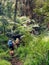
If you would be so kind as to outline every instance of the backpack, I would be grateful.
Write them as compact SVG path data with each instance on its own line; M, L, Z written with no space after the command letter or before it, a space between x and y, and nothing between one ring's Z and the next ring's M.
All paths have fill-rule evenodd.
M9 40L8 43L9 48L11 46L13 46L12 40Z

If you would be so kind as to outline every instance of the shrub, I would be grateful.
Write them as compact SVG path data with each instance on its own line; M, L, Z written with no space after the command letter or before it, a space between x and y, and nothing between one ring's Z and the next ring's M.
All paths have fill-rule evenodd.
M0 60L0 65L11 65L11 63L5 60Z

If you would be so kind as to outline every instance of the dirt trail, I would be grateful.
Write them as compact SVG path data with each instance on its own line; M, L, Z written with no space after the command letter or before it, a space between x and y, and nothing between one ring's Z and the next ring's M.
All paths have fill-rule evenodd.
M14 57L13 59L12 57L11 64L14 65L23 65L23 63L19 60Z

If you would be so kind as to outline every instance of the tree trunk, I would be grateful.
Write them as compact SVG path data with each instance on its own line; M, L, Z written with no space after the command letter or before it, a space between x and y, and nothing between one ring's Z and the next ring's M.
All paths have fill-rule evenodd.
M16 27L16 23L15 25L16 21L17 9L17 0L16 1L15 5L14 16L14 24L13 29L14 31Z
M16 18L17 12L17 0L16 1L15 6L14 17L14 22L16 22Z

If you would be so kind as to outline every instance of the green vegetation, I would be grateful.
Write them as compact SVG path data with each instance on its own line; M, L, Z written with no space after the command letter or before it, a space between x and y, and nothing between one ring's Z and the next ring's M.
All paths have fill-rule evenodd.
M15 0L14 1L14 2L9 1L11 0L3 0L3 1L1 0L0 3L0 65L11 65L10 62L12 58L12 57L9 52L10 52L10 50L7 44L8 41L11 36L9 35L10 37L7 36L7 32L9 34L23 34L23 37L20 42L20 46L17 48L15 45L14 54L15 58L17 58L18 56L19 60L21 60L23 63L23 65L49 65L49 1L47 0L40 0L42 1L38 0L33 1L35 0L25 0L21 1L21 0L16 3L18 4L15 4ZM14 27L15 29L12 28Z
M8 61L4 60L0 60L0 65L11 65Z
M30 36L29 39L27 38L27 40L25 40L26 46L24 47L23 46L20 46L17 50L16 52L18 53L19 56L20 56L20 59L22 59L24 63L24 65L38 65L39 64L39 65L42 65L42 64L47 65L48 62L48 50L49 50L49 37L44 36L44 37L42 36L42 37L41 36L40 37L32 37L32 40ZM25 38L26 39L26 37ZM27 44L27 43L29 43ZM28 40L28 41L27 41Z

